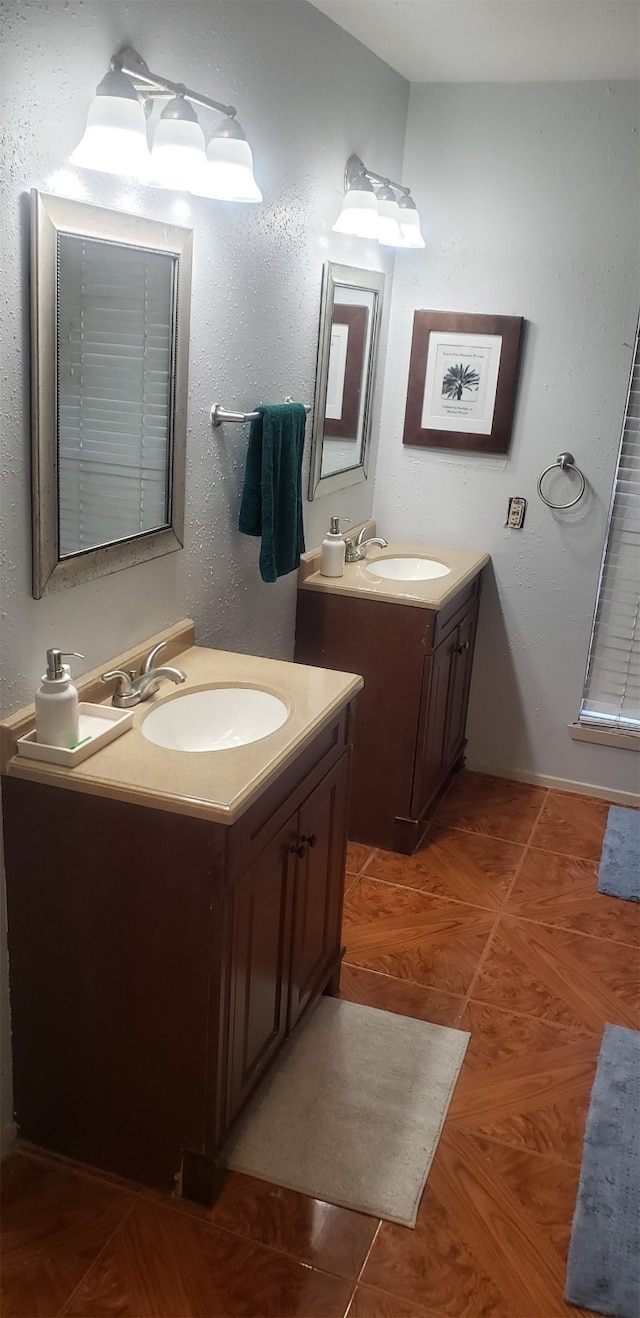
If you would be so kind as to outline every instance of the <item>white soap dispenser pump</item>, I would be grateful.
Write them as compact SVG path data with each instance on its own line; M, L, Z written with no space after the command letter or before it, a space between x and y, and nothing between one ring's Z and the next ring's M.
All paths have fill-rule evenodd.
M321 575L329 577L341 577L343 573L345 560L345 542L339 531L339 517L331 517L329 530L321 545L320 570Z
M53 648L47 650L47 669L35 694L36 732L36 742L73 750L78 741L78 693L70 678L69 666L62 663L63 651ZM75 652L66 652L65 656L85 657Z

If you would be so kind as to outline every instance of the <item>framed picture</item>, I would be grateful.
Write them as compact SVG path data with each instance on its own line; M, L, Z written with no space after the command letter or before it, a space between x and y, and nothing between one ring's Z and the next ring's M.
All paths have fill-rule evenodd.
M424 310L416 310L414 318L403 440L404 444L488 453L506 453L510 442L523 318L510 316L492 316Z
M357 436L363 375L364 351L368 311L366 306L334 303L332 318L324 434L328 436L355 440Z

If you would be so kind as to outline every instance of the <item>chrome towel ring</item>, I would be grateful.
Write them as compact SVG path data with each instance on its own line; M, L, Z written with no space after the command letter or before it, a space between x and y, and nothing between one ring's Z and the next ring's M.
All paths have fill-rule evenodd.
M577 504L584 494L586 487L586 477L576 465L572 453L564 452L559 455L555 463L550 465L544 470L539 478L537 486L539 496L546 505L553 509L560 510L568 509ZM579 491L575 498L565 504L554 503L547 498L543 492L542 487L543 478L557 467L564 471L571 469L577 472L581 482Z

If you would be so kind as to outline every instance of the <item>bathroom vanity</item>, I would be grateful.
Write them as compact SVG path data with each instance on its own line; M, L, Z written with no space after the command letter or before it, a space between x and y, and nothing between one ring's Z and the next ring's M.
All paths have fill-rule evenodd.
M26 760L15 754L16 738L29 723L29 710L2 725L16 1120L22 1136L38 1145L167 1191L177 1182L185 1197L212 1203L224 1174L224 1146L245 1104L305 1012L321 993L338 991L353 698L362 682L355 676L195 647L192 632L176 629L166 655L188 674L181 693L219 686L254 686L282 697L290 713L283 727L249 746L203 753L175 752L150 744L139 729L151 706L180 697L165 686L153 700L136 708L132 729L74 769ZM105 698L94 676L79 684L82 699ZM116 659L114 666L127 669L141 658L142 650Z
M418 847L438 801L463 758L466 720L483 568L490 561L487 553L394 543L384 548L372 547L363 561L346 564L342 578L322 578L316 553L307 554L301 565L298 590L295 658L300 662L361 673L366 681L355 712L352 779L348 829L350 839L411 855ZM419 573L420 565L439 574L414 580L401 574ZM401 575L394 577L382 576L386 564Z

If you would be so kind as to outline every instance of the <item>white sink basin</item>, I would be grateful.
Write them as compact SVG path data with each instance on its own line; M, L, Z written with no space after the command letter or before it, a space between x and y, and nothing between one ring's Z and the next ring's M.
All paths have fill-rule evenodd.
M246 745L266 737L283 725L288 716L287 706L278 698L260 689L237 687L221 687L181 695L152 710L141 723L140 729L144 737L158 746L179 751L202 752L227 749Z
M373 575L387 579L403 581L412 581L429 580L448 575L451 569L441 562L426 557L410 556L401 556L377 559L366 565L366 570Z

